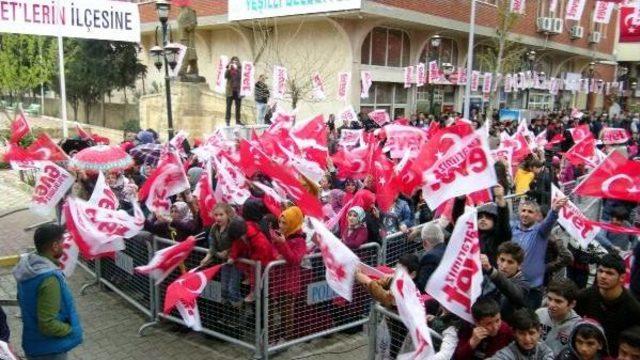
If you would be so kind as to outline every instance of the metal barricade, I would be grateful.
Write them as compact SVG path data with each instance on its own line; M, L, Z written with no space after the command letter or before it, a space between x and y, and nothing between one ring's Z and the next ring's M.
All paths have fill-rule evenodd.
M411 337L398 314L376 303L373 307L370 315L369 322L368 345L369 349L368 354L368 359L373 360L379 358L390 358L395 359L400 352L405 352L402 348L412 348ZM430 333L432 340L438 341L442 341L442 336L430 328ZM383 320L385 321L383 326Z
M419 235L416 241L411 239L407 233L397 232L398 233L390 234L383 239L381 251L381 259L382 263L391 266L395 266L399 260L404 254L411 253L416 253L422 249L422 243ZM421 228L425 225L423 224L412 228L410 233Z
M260 285L261 273L261 264L240 258L236 263L225 265L214 279L207 284L197 302L203 333L222 340L242 346L259 354L261 343L261 311L262 302ZM177 310L173 310L170 314L161 313L168 286L185 271L199 266L202 259L206 256L208 249L196 247L187 258L183 265L179 267L162 282L158 286L154 286L156 319L164 319L181 325L185 324ZM154 241L154 249L157 251L177 243L176 242L156 237ZM240 297L238 302L231 302L230 298L235 290L240 291ZM242 301L251 290L255 296L255 300L251 302ZM142 333L146 327L155 325L157 321L144 325L141 329ZM240 276L244 277L250 283L245 285ZM249 288L255 283L255 289Z
M320 337L343 330L356 328L367 323L371 304L371 296L362 286L354 286L352 300L348 302L332 291L326 281L324 264L320 253L314 253L304 258L303 265L288 266L284 260L272 262L265 268L263 281L264 303L263 321L264 330L262 359L268 359L271 353ZM378 265L380 245L371 242L354 251L363 263L372 266Z
M122 251L116 252L113 257L104 257L99 260L100 266L100 274L99 281L151 319L154 319L154 301L152 294L153 280L147 275L139 274L134 271L135 267L146 265L150 261L153 256L152 242L154 237L151 233L143 232L129 239L126 240L126 248Z

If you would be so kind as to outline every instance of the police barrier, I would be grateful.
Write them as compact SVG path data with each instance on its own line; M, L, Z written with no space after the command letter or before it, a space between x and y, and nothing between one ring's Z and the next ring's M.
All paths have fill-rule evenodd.
M271 353L329 334L348 329L353 329L357 332L361 326L367 323L371 304L371 297L363 287L354 285L352 301L348 302L332 291L326 281L324 264L320 253L313 253L304 258L302 265L289 265L283 260L272 262L265 268L263 281L264 307L263 318L264 330L262 358L267 359ZM363 263L372 266L378 265L380 245L370 242L353 251Z

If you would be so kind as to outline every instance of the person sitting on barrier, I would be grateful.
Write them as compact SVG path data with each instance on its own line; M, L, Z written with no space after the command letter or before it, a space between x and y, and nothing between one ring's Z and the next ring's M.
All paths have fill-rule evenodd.
M511 328L502 319L500 313L500 306L495 300L489 297L480 297L472 306L472 314L475 325L467 324L459 331L459 341L453 360L485 359L490 357L506 346L513 340L513 336Z
M582 318L574 310L578 293L578 288L572 280L564 278L552 280L548 287L547 291L546 300L547 306L537 309L536 313L541 321L542 327L542 339L552 350L557 355L568 344L570 335L574 327Z
M348 226L342 231L341 238L344 244L352 249L356 249L366 242L368 237L368 233L365 221L365 210L358 206L354 206L348 211L347 216Z
M188 204L182 201L177 201L170 207L170 214L168 217L162 214L157 213L145 223L145 229L158 236L180 242L183 241L190 236L195 235L199 232L200 228L199 220L194 218L191 210Z
M524 258L524 251L520 246L513 242L506 242L501 244L498 248L497 264L498 268L494 268L489 261L487 255L481 253L481 261L485 278L483 285L482 294L493 298L501 305L501 316L505 321L510 322L513 311L527 306L527 297L530 287L521 270L522 263Z
M568 198L560 198L553 200L551 206L551 210L541 222L536 221L540 218L541 211L539 205L533 201L524 201L519 204L519 222L514 222L511 226L513 241L522 247L525 252L525 257L522 266L522 270L527 280L531 283L530 298L530 305L536 309L540 304L542 299L542 287L544 279L545 269L545 257L550 233L558 218L558 212L567 202Z
M295 206L291 206L283 211L279 218L279 230L271 230L271 239L279 254L278 258L286 261L285 265L274 268L270 278L270 284L269 293L274 295L278 298L277 302L278 306L285 338L290 339L294 338L296 334L293 322L295 318L295 306L296 300L302 292L301 279L301 263L307 252L306 238L302 230L304 215L299 207Z
M512 320L512 324L515 340L507 346L497 352L497 353L488 359L492 360L554 360L554 353L545 343L540 340L540 321L535 313L531 309L523 308L514 312Z
M356 281L366 287L373 299L385 307L395 311L395 301L390 288L393 282L393 275L386 276L376 280L372 279L357 269L355 276ZM386 319L391 336L390 355L391 359L395 359L400 351L403 342L407 334L407 330L401 320L397 320L387 317ZM419 261L417 255L413 254L405 254L399 258L398 266L404 267L407 272L415 282L417 276L417 272L419 268Z
M444 243L444 233L441 227L436 222L432 222L427 224L422 228L421 233L422 244L426 253L421 257L416 283L417 287L421 292L425 292L426 285L433 272L435 272L443 257L446 247Z
M620 340L618 350L618 356L617 360L636 360L640 359L640 326L635 326L624 331L620 335Z
M236 215L232 206L226 203L217 203L212 210L212 214L214 219L214 223L210 229L208 239L209 247L209 251L206 256L202 260L200 264L201 266L205 266L213 262L227 261L232 242L228 235L228 229L230 222Z
M59 261L63 254L63 235L66 229L56 224L47 224L36 228L34 235L34 241L36 252L22 255L19 262L12 271L17 283L17 297L21 310L23 325L22 346L28 359L67 359L67 353L83 342L83 332L74 303L72 294L64 275L60 269Z

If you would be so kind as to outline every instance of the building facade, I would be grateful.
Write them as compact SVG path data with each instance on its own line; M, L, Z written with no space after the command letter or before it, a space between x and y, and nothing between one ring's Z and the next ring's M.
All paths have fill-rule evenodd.
M296 85L297 113L303 118L318 113L337 113L352 104L355 110L387 109L392 116L407 116L420 111L434 113L451 110L462 111L464 87L455 85L429 85L405 88L404 67L437 61L440 67L466 68L471 0L362 0L353 8L344 10L230 21L228 17L237 18L239 14L229 14L228 0L192 0L192 6L198 14L196 41L200 72L212 89L217 74L216 66L221 55L238 56L241 61L253 61L259 74L266 74L270 79L273 66L280 65L288 69L290 85ZM585 78L597 78L607 82L616 81L616 58L614 52L617 34L618 9L614 10L609 25L594 23L591 15L595 6L595 0L588 0L581 21L564 20L568 0L558 0L556 11L550 11L551 0L528 0L523 15L519 16L511 29L510 40L518 43L527 52L534 49L535 57L522 59L521 71L532 70L547 77L564 78L567 73L581 74ZM530 89L516 94L499 93L502 106L535 109L551 109L571 106L594 109L607 108L609 100L605 94L584 94L562 91L553 97L548 91ZM476 29L473 69L491 73L482 54L491 52L501 17L497 0L477 1ZM156 44L155 30L158 22L154 3L140 4L142 27L142 61L150 66L145 86L149 88L151 83L162 84L162 75L156 72L148 50ZM352 78L349 96L345 102L337 99L338 72L352 72ZM310 79L314 73L320 74L325 84L326 99L319 101L313 98ZM371 71L373 83L367 98L361 98L360 71ZM472 108L486 105L486 96L474 91L471 97ZM291 109L293 101L290 94L280 104L286 109ZM179 9L171 9L170 24L176 30L175 19ZM274 2L254 0L262 7Z

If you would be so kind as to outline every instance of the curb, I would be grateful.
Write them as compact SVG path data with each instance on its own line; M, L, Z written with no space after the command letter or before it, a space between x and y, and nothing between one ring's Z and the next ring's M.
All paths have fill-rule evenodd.
M20 255L11 255L9 256L4 256L0 257L0 267L11 267L15 266L18 262L20 258Z

